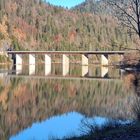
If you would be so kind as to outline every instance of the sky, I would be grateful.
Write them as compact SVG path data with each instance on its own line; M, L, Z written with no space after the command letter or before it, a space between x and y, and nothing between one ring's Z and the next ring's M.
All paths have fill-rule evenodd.
M53 5L65 7L66 9L66 7L69 8L73 7L85 1L86 0L45 0L48 2Z

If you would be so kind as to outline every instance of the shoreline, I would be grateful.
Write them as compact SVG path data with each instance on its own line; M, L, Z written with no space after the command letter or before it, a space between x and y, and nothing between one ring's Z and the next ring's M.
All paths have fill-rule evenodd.
M134 122L134 123L123 125L118 124L112 125L114 124L108 124L104 126L101 129L95 126L96 127L93 127L87 135L83 135L78 137L75 136L71 137L66 137L62 139L65 140L125 140L123 139L130 140L139 140L140 138L140 122Z

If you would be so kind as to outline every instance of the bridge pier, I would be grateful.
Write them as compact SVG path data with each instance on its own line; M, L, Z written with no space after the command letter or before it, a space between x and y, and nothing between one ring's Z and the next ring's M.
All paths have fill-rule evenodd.
M104 66L108 66L109 64L108 59L108 55L106 54L107 55L104 54L102 55L101 56L101 65Z
M35 73L35 65L29 65L29 75L34 75Z
M16 65L22 65L22 54L16 54Z
M82 76L86 76L88 73L88 66L82 65Z
M20 54L16 54L16 63L15 61L16 67L16 74L20 74L22 71L22 55Z
M82 65L88 65L88 56L87 56L84 54L82 54Z
M63 73L62 71L64 77L65 76L69 73L69 57L67 55L63 54L62 57L62 63Z
M45 75L49 75L51 72L51 63L52 59L51 61L51 56L46 54L45 55Z
M34 75L35 73L35 54L29 54L29 75Z
M29 65L35 65L35 54L29 54Z
M103 78L107 76L108 74L108 67L106 67L102 66L101 69L101 77Z

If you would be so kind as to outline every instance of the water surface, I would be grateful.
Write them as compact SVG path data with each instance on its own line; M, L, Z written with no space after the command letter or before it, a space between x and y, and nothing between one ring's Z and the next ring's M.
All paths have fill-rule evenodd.
M27 65L23 67L22 72L18 73L14 69L8 68L1 68L0 81L0 137L4 140L29 140L33 139L42 140L46 140L54 137L61 138L65 136L74 135L80 135L81 133L80 129L81 123L83 119L87 119L89 121L94 121L98 125L104 124L108 120L120 120L124 121L136 119L136 114L134 110L135 107L139 101L138 98L137 88L133 85L134 75L129 73L127 74L123 74L120 69L108 68L108 72L103 76L101 67L89 66L88 71L85 75L82 75L82 69L80 65L71 65L70 70L68 74L64 76L62 71L61 65L53 65L52 71L49 75L45 75L44 66L36 67L34 74L29 75L29 66Z

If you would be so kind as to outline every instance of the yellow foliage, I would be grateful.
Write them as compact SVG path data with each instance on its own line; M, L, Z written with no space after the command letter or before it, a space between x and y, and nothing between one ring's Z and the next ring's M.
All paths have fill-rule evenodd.
M14 12L16 12L17 8L17 6L16 2L14 3L10 3L12 4L8 7L11 7L11 11Z
M2 35L3 35L5 39L9 37L8 32L8 28L6 24L7 22L7 16L4 16L2 22L1 24L0 22L0 31Z
M13 31L13 35L19 40L17 41L25 41L26 39L26 33L24 33L21 29L17 28L16 27Z
M1 91L0 99L0 103L2 103L3 109L6 110L7 108L7 103L6 102L8 98L8 95L7 94L9 89L8 88L8 87L4 89L2 93Z

